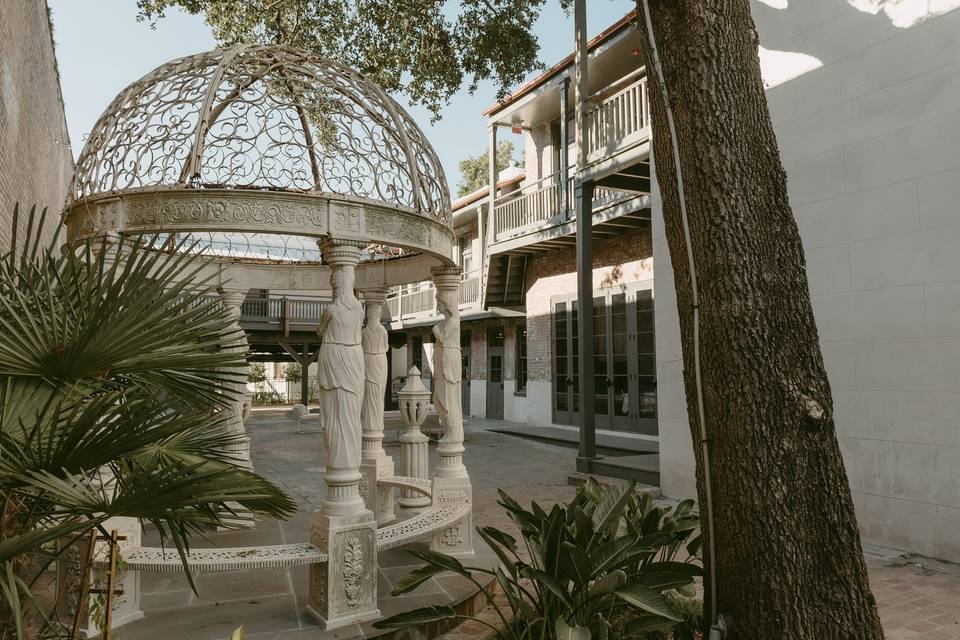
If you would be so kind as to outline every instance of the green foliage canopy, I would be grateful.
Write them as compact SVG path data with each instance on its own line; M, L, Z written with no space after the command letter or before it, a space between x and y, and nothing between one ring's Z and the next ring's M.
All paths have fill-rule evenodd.
M193 15L202 15L213 31L217 43L224 47L244 43L267 43L290 44L346 64L360 71L390 93L403 93L415 104L426 107L437 120L443 107L466 82L471 94L483 80L494 81L500 98L533 71L544 67L538 58L539 44L531 29L548 0L462 0L453 8L444 0L137 0L139 19L154 23L169 9L178 7ZM559 0L560 6L568 10L572 0Z
M476 156L469 156L459 162L459 169L461 173L461 180L458 185L457 196L463 196L489 184L489 169L488 164L489 146L482 153ZM509 166L514 157L514 144L510 141L501 141L497 146L496 161L496 168L497 174Z
M283 367L283 372L285 379L291 383L295 383L300 382L302 375L301 365L298 363L289 363Z
M266 368L264 364L258 362L249 364L247 379L249 383L260 383L266 381Z

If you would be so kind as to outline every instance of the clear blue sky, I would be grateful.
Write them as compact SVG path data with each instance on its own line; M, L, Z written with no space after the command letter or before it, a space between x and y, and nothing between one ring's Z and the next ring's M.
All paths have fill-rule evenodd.
M48 0L52 12L55 39L68 125L75 156L82 149L87 134L107 104L126 86L168 60L214 48L211 32L201 18L171 11L158 25L156 30L136 21L136 4L134 0ZM410 109L436 149L454 193L459 179L458 162L466 156L481 153L486 145L485 120L480 113L495 100L495 87L484 82L472 96L464 90L457 94L438 123L431 125L429 115L424 109ZM565 16L555 0L548 1L535 29L541 44L541 61L550 66L573 49L573 20ZM588 0L588 32L592 37L633 8L634 0ZM403 105L409 104L403 96L396 96Z

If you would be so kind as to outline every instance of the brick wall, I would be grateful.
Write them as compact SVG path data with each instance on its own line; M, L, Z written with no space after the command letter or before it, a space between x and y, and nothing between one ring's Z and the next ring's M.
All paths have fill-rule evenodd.
M576 292L575 249L551 252L551 253L531 259L527 268L526 285L528 381L549 381L551 377L552 339L551 312L551 297ZM649 225L618 237L594 241L593 272L594 289L611 288L653 279L653 265L651 235Z
M7 251L11 239L13 206L17 201L28 210L33 205L49 208L45 238L50 239L66 196L69 181L72 175L73 164L56 67L49 20L45 2L38 0L2 0L0 4L0 251ZM18 233L22 234L25 228L25 219L21 218Z

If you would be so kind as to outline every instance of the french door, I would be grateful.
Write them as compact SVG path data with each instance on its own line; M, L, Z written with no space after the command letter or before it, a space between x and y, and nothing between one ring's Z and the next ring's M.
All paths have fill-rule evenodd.
M594 378L591 384L595 406L595 421L597 428L636 432L657 435L656 412L656 388L652 292L648 288L595 292L594 303ZM578 326L576 298L560 297L552 299L553 349L553 409L555 422L575 425L579 423Z
M487 384L486 417L490 419L504 419L504 330L502 326L495 326L487 329Z

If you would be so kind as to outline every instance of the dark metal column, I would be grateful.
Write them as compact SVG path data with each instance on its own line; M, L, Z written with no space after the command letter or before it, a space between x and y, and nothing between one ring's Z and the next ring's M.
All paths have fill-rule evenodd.
M591 461L597 458L596 452L594 380L594 323L592 251L592 202L594 186L591 182L584 183L576 182L575 188L576 230L576 249L578 328L578 353L580 441L577 469L583 472L591 472Z
M596 459L594 400L594 351L592 239L592 204L594 185L589 182L582 182L580 176L586 165L587 146L585 136L587 113L587 98L589 94L586 0L575 0L574 11L575 43L575 91L574 117L577 158L577 172L575 180L576 254L578 309L578 351L580 442L577 469L583 472L592 472L592 461Z
M304 343L302 352L301 369L301 402L305 407L309 407L309 383L308 376L310 361L310 343Z

